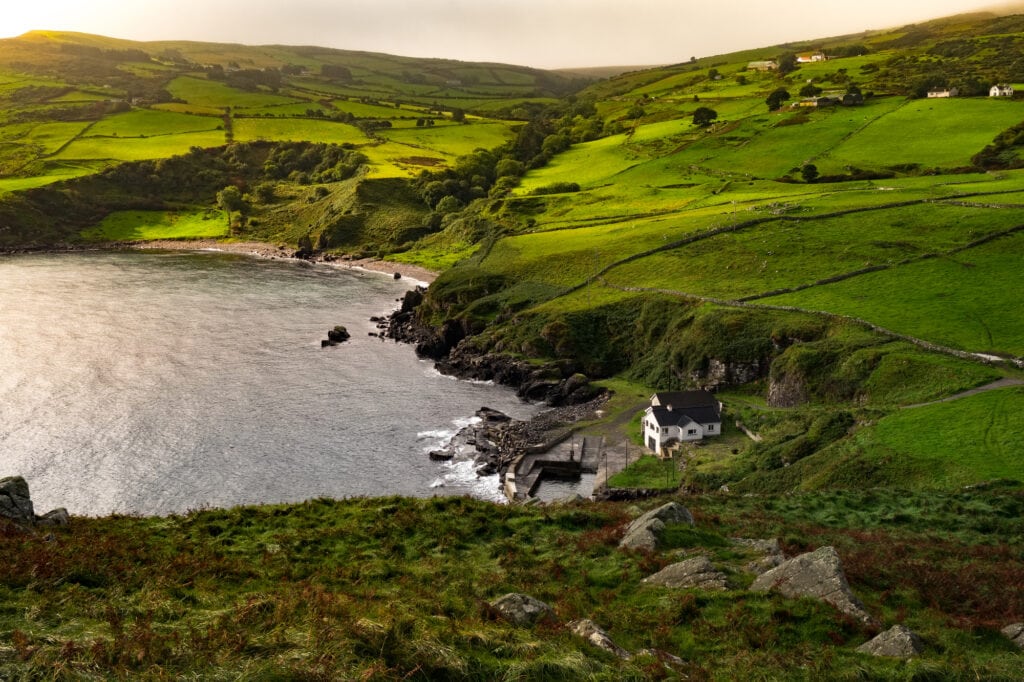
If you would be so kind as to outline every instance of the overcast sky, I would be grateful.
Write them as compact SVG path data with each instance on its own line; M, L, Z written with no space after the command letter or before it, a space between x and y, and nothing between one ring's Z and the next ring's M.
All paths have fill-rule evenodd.
M317 0L5 0L0 13L0 37L16 36L33 29L72 30L136 40L178 39L256 44L316 45L415 56L512 63L546 68L677 63L686 59L787 42L878 29L992 6L997 0L634 0Z

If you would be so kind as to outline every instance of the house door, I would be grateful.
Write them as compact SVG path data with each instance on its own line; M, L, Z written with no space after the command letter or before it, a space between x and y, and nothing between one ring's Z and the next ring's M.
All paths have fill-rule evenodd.
M652 436L648 436L648 447L651 451L657 452L657 444L656 439Z

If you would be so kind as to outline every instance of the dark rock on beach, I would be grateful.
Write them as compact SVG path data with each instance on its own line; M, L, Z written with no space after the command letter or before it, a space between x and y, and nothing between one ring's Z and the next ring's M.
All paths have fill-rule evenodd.
M0 478L0 517L9 519L23 525L61 526L66 525L70 522L70 518L66 510L62 508L55 509L42 516L37 516L34 511L34 506L31 500L28 484L24 478L19 476Z

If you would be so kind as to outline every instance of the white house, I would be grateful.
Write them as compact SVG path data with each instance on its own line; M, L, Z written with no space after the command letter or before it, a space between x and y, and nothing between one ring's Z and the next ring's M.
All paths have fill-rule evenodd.
M928 91L927 98L948 98L955 97L960 93L956 87L951 89L937 89Z
M778 67L777 62L765 60L763 61L752 61L748 63L747 68L748 70L767 71L775 71Z
M796 55L796 63L809 63L826 61L827 57L823 52L817 51L819 52L803 53Z
M645 445L659 456L664 456L668 450L681 443L701 440L705 437L719 435L721 431L721 403L708 391L665 392L656 393L651 398L651 406L646 410L642 420L642 434Z
M990 97L1013 97L1014 91L1011 85L996 84L991 87L990 92Z

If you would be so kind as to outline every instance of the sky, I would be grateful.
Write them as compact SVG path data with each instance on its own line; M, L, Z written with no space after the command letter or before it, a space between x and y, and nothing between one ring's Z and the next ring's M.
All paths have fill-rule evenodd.
M33 29L77 31L133 40L188 40L258 44L314 45L412 56L509 63L544 68L667 64L745 49L884 28L990 7L996 0L745 0L428 0L6 0L0 14L0 37L12 37Z

